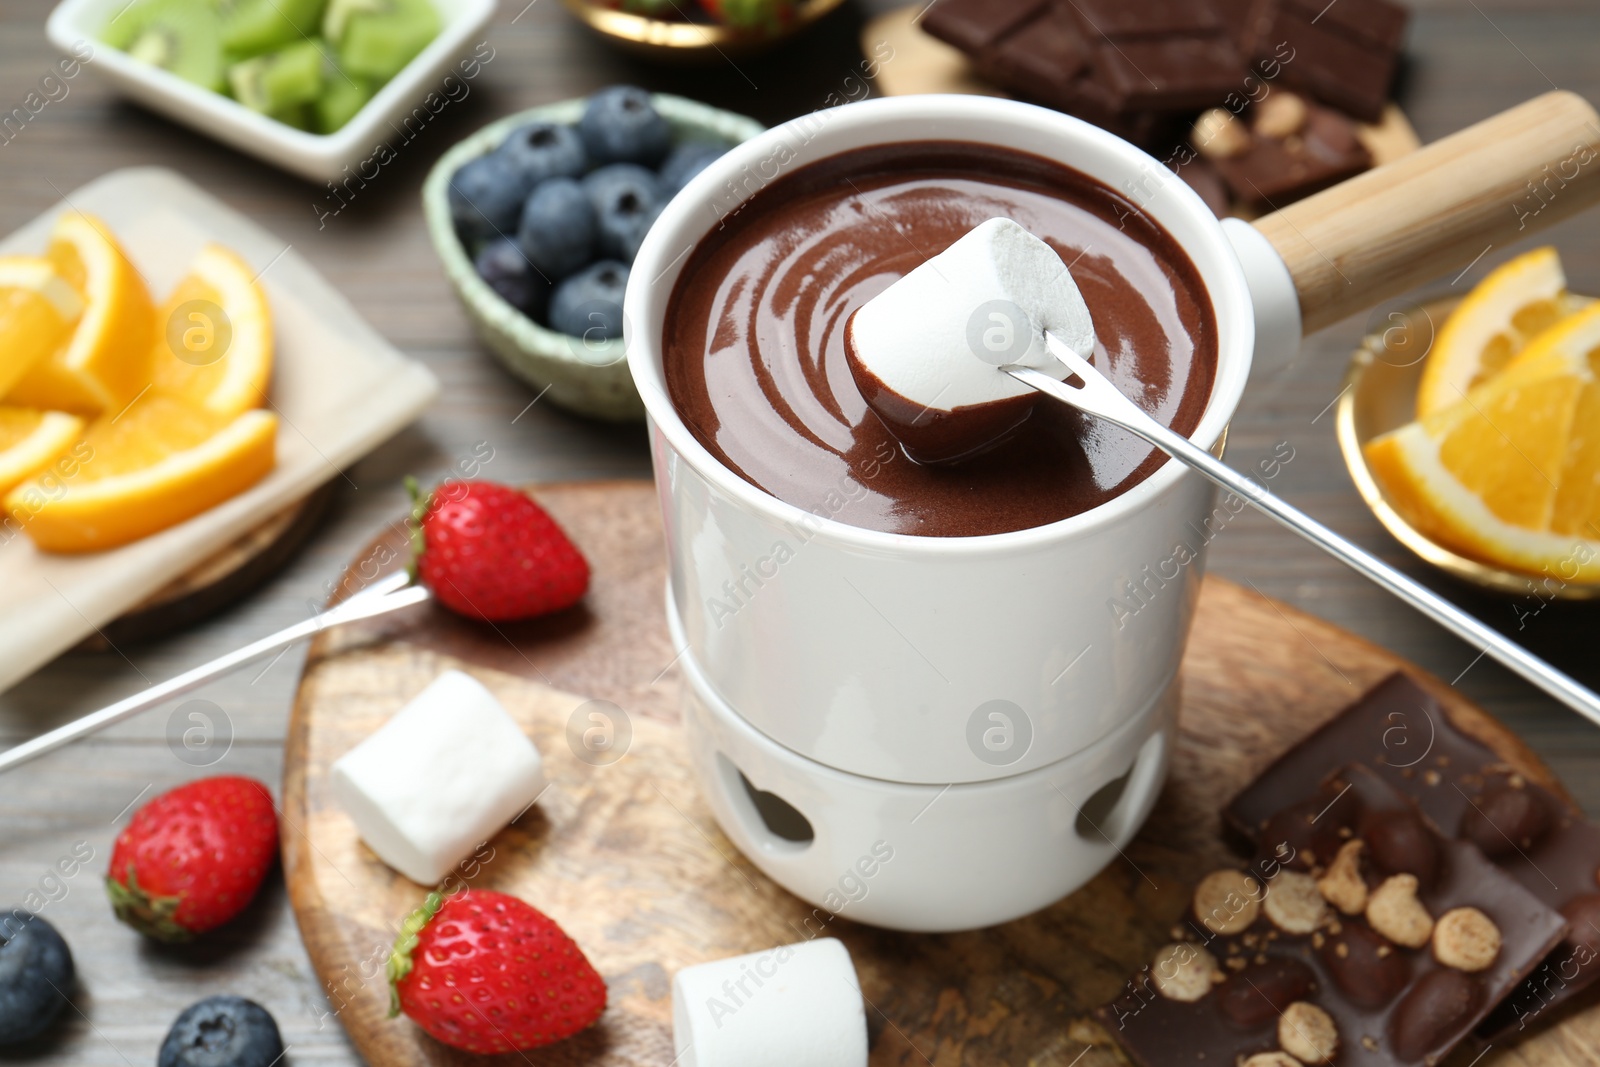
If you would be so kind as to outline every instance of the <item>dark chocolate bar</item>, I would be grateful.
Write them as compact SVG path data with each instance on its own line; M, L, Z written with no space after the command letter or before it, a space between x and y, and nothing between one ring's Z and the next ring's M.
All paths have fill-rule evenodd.
M1204 0L943 0L929 10L922 23L927 32L967 52L980 74L1007 90L1136 138L1155 130L1161 116L1190 114L1244 88L1248 70L1224 19Z
M1434 1065L1473 1030L1495 1003L1517 986L1562 936L1567 924L1466 842L1444 838L1424 820L1411 801L1363 765L1343 769L1318 787L1317 809L1275 815L1266 822L1286 831L1279 840L1264 836L1247 884L1238 872L1212 874L1197 886L1181 939L1166 947L1099 1016L1136 1063L1149 1067L1281 1066L1330 1060L1347 1065Z
M1537 899L1573 920L1573 933L1496 1009L1479 1033L1487 1038L1528 1028L1600 979L1600 828L1586 821L1565 799L1520 775L1487 746L1462 731L1447 718L1436 699L1405 675L1396 673L1275 761L1230 803L1224 814L1229 826L1253 842L1276 832L1267 825L1276 813L1295 804L1314 805L1310 785L1346 763L1360 763L1414 802L1435 827L1470 841Z
M1384 0L1335 0L1319 13L1309 5L1281 0L1277 8L1264 18L1256 31L1251 59L1259 65L1267 66L1284 85L1299 89L1366 122L1377 122L1389 97L1398 67L1407 13ZM1385 14L1365 21L1359 11L1369 8Z

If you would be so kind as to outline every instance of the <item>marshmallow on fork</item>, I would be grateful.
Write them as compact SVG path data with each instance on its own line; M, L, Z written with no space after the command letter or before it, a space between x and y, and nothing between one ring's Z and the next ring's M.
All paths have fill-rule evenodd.
M990 447L1026 421L1039 394L998 369L1010 365L1031 367L1065 380L1069 372L1046 348L1044 334L1047 330L1082 357L1092 358L1095 338L1091 316L1064 262L1050 246L1009 218L985 221L854 312L846 324L845 348L851 373L869 407L916 462L935 463L957 460Z

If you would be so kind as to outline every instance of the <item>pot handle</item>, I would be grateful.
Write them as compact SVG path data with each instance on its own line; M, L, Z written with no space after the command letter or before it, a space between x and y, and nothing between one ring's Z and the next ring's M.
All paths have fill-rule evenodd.
M1298 294L1303 332L1309 334L1447 272L1470 265L1489 251L1574 215L1600 201L1600 116L1585 99L1569 91L1552 91L1431 144L1414 153L1260 219L1254 224L1281 256Z

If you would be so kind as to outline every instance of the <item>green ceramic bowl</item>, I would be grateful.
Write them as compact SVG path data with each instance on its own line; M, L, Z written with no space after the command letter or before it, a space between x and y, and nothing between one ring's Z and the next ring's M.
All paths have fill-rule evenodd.
M615 421L641 420L645 413L630 377L622 338L594 341L562 334L535 322L501 298L476 273L467 252L454 232L447 200L448 179L463 163L492 151L516 128L535 119L570 123L579 120L586 100L576 99L529 109L495 121L448 150L433 167L423 186L423 206L430 237L446 273L480 339L511 372L545 394L547 399L579 414ZM655 94L652 101L681 140L716 137L735 143L757 136L764 128L752 119L672 95Z

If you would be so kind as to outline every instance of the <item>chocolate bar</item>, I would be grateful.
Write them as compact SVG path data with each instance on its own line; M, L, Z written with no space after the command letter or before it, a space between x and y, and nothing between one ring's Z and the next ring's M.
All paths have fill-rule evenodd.
M1470 843L1444 838L1426 822L1411 801L1368 768L1357 765L1340 770L1317 789L1318 810L1268 818L1266 824L1286 831L1280 839L1264 834L1250 872L1216 871L1197 885L1186 921L1177 935L1099 1016L1134 1060L1145 1067L1241 1065L1271 1067L1319 1063L1421 1065L1437 1064L1562 938L1567 922L1493 865Z
M1386 0L1280 0L1272 4L1255 4L1245 9L1245 24L1236 28L1236 34L1246 42L1244 54L1263 72L1369 123L1379 121L1397 73L1409 12Z
M1275 89L1240 118L1221 108L1203 113L1190 137L1197 152L1210 159L1238 202L1253 210L1274 210L1371 168L1372 157L1357 137L1355 124L1341 113L1309 101L1290 91Z
M1413 802L1436 828L1475 843L1496 865L1542 903L1572 920L1572 932L1494 1012L1479 1032L1485 1038L1526 1029L1600 979L1600 827L1589 822L1564 798L1518 773L1494 751L1453 724L1432 695L1401 673L1384 681L1277 760L1231 802L1224 814L1229 827L1253 842L1279 834L1272 817L1293 804L1308 808L1316 803L1308 785L1347 763L1360 763Z
M1243 86L1247 70L1227 25L1206 0L942 0L930 9L922 24L929 33L963 50L972 58L979 72L1001 87L1120 132L1149 133L1158 116L1191 113L1221 100Z

